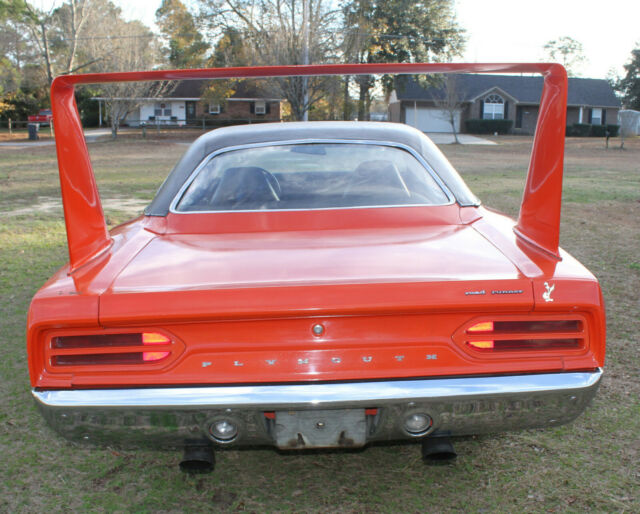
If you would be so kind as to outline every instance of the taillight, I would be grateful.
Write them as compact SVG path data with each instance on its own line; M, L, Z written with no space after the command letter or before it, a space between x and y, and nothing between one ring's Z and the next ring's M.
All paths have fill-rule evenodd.
M492 332L494 329L494 322L492 321L488 321L484 322L476 323L467 329L467 332Z
M582 330L582 322L579 320L510 320L506 321L485 321L474 324L467 329L468 333L488 332L497 333L537 332L576 332Z
M165 360L171 355L174 343L170 338L163 334L155 332L135 333L99 334L62 336L53 337L48 352L51 365L55 367L86 366L133 365L158 363ZM152 346L153 350L144 348Z
M576 319L557 319L545 320L536 319L532 320L503 320L481 321L466 328L466 345L473 350L485 352L510 351L521 351L577 349L584 347L586 337L583 321Z

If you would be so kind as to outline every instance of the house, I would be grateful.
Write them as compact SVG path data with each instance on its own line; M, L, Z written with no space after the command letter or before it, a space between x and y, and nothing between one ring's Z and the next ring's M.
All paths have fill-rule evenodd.
M469 119L507 119L513 121L512 133L534 134L536 125L543 82L543 78L539 76L490 75L486 74L457 74L452 82L455 94L462 107L455 113L455 123L457 131L465 132L465 121ZM389 121L406 123L425 132L452 132L449 113L445 111L439 99L444 98L445 86L424 88L411 77L397 80L395 89L391 95L389 109ZM597 125L616 124L620 103L608 81L601 79L569 78L567 117L567 125L581 123Z
M142 123L157 125L208 125L257 122L264 121L281 121L283 99L277 98L267 92L248 82L240 82L234 86L235 93L221 103L211 103L202 97L211 81L199 80L180 81L175 88L165 96L153 98L140 98L136 109L125 117L123 125L138 126ZM100 106L100 127L103 122L102 118L104 97L95 97Z

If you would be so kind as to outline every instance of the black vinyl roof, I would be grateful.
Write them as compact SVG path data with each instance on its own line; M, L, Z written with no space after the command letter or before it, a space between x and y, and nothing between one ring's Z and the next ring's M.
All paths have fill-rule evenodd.
M528 104L539 104L542 90L543 80L541 76L496 75L482 74L456 74L456 88L464 101L472 101L494 88L498 88L508 94L519 103ZM619 108L621 104L608 81L603 79L578 78L570 77L568 88L568 105L603 107L610 107ZM442 88L436 87L424 88L410 77L396 80L396 94L399 100L431 100L442 97Z
M235 126L216 129L201 136L194 142L176 165L158 191L155 198L145 211L147 215L164 216L168 214L170 205L187 179L204 159L212 153L227 148L260 143L313 140L352 140L395 143L407 146L419 153L439 176L455 197L460 205L476 205L480 203L444 156L428 137L421 132L404 124L378 122L321 121L311 122L267 123Z

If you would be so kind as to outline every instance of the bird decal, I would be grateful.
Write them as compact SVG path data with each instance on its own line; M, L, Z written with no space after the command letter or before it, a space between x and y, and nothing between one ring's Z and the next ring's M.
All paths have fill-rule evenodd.
M546 289L546 290L542 295L543 299L547 302L551 302L555 301L551 297L551 295L554 289L555 289L555 285L549 285L548 282L545 282L544 285Z

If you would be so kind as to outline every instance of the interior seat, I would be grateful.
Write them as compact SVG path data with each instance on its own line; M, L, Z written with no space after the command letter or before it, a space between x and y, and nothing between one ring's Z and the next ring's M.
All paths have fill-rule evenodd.
M259 167L235 167L226 169L222 174L220 181L211 201L211 207L215 210L248 210L263 209L280 200L281 190L277 180L270 172Z

